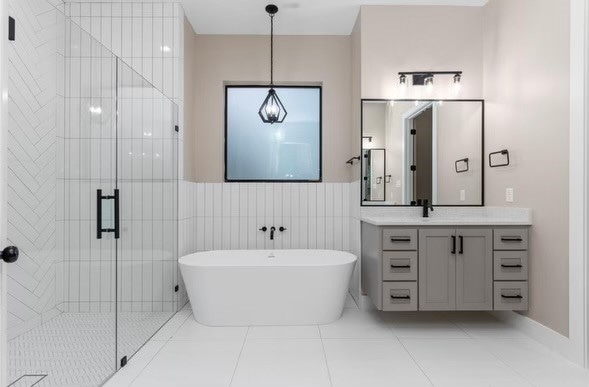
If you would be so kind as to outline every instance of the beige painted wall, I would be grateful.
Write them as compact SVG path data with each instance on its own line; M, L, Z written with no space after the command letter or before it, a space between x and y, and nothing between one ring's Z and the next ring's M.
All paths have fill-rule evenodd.
M197 181L210 182L223 182L224 164L224 83L242 83L263 84L269 81L269 38L265 36L241 36L197 35L194 43L196 58L193 68L195 97L192 106L186 108L187 113L191 109L195 124L195 137L192 141L192 161L195 172L194 176ZM323 84L323 182L350 182L350 166L344 162L351 157L352 130L351 125L351 40L349 36L276 36L275 41L275 83L294 84Z
M569 104L569 2L560 0L491 0L484 9L485 15L484 28L485 32L484 73L486 108L486 152L507 148L510 152L512 166L504 168L487 168L485 189L488 205L528 207L533 209L533 226L530 231L530 308L528 316L546 326L567 336L569 328L568 293L569 286L568 269ZM505 202L505 187L514 187L515 202L511 205Z
M398 71L457 70L464 71L462 86L459 97L464 98L480 98L482 94L482 31L483 9L478 7L421 6L363 6L361 10L361 53L361 94L363 98L428 98L423 87L409 87L405 96L400 93ZM433 98L454 98L452 92L452 76L435 77Z
M361 142L360 138L361 124L361 69L361 43L362 27L361 23L362 9L361 9L356 20L354 27L351 34L351 46L352 96L352 129L351 156L360 156L360 152ZM353 166L350 166L351 172L351 181L358 181L361 177L361 170L360 163L355 162Z
M184 106L186 107L184 117L184 125L182 129L184 170L184 180L197 182L196 164L194 161L194 145L197 141L196 137L195 120L196 116L193 113L193 108L195 101L196 88L194 86L194 69L196 57L196 35L189 21L185 17L184 24L184 80L185 84L184 91Z

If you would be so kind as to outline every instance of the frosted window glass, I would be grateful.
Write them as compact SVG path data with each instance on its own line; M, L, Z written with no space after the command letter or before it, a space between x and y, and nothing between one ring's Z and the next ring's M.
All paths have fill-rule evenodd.
M258 111L268 92L268 87L237 87L227 86L226 91L226 181L321 181L321 87L274 87L288 113L283 123L268 124L261 121Z

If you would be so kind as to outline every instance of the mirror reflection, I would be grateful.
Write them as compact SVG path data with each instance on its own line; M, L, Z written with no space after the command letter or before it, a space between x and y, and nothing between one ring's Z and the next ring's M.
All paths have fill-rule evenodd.
M402 100L363 100L362 105L362 205L420 205L426 200L433 205L483 205L482 143L483 139L483 100L414 101Z

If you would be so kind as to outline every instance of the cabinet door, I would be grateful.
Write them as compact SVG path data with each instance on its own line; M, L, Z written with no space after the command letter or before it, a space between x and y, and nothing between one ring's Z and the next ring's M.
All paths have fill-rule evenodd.
M419 248L418 252L419 274L419 310L454 310L456 306L455 289L456 261L454 251L455 229L419 229Z
M493 244L492 233L492 229L475 229L456 229L457 243L456 268L456 310L492 310L493 304L493 252L492 248Z

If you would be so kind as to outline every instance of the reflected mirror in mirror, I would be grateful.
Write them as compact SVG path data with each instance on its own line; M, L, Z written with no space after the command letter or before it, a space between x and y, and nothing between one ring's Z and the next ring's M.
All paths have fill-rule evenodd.
M361 191L363 205L420 205L425 200L434 205L461 206L483 206L483 138L484 102L480 100L362 100L362 170Z

